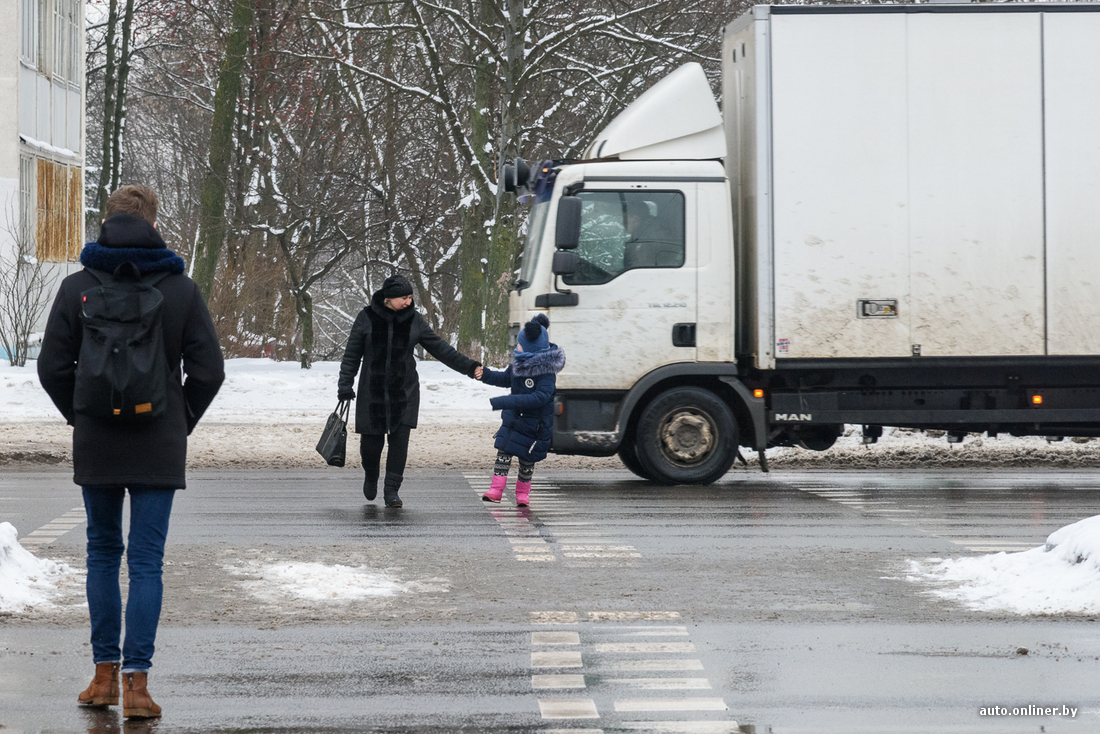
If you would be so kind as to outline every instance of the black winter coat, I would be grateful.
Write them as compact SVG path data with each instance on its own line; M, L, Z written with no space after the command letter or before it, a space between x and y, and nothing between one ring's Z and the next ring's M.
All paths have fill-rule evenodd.
M183 273L183 261L166 247L156 230L145 220L120 213L105 221L98 243L87 244L80 260L87 267L110 272L124 262L133 262L142 273L169 272L156 286L164 296L161 316L167 362L172 372L168 382L168 409L163 416L143 424L106 424L96 419L74 413L73 404L76 364L83 337L81 293L101 284L87 269L64 278L54 302L37 365L41 383L69 424L74 426L73 441L74 483L87 487L127 486L185 489L187 438L215 396L224 379L223 358L209 313L195 283Z
M554 343L548 349L530 354L518 353L505 371L499 372L486 368L482 374L482 382L500 387L511 387L511 395L492 397L490 401L493 410L502 410L502 424L495 436L495 448L518 457L521 461L536 462L545 458L550 446L554 421L553 398L556 387L556 376L565 366L565 353Z
M338 386L340 393L351 391L357 371L359 375L355 416L355 432L362 434L389 434L401 426L417 427L419 407L419 381L414 353L417 344L452 369L471 377L480 364L458 352L434 332L412 304L399 312L384 306L381 290L373 295L370 304L361 311L354 322L341 364Z

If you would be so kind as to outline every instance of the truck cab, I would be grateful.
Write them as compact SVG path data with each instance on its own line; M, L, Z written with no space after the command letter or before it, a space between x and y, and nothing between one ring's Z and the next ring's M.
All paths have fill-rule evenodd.
M623 454L624 462L648 476L632 444L639 416L626 426L642 390L650 396L673 387L730 390L713 375L736 372L733 334L735 293L730 191L722 160L726 149L721 117L702 67L689 63L642 95L593 142L586 160L566 165L545 164L532 173L532 205L517 287L510 296L511 322L521 324L539 311L550 311L552 339L564 349L568 363L558 377L558 415L554 450L593 455ZM715 416L699 409L663 420L663 450L682 471L658 476L669 482L724 474L735 456L738 438L733 414Z

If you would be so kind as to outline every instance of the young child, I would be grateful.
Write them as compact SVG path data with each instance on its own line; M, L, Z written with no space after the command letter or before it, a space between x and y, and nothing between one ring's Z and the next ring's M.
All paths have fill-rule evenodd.
M494 410L502 410L502 426L495 435L495 446L498 450L490 490L482 496L483 501L501 503L513 455L519 458L519 474L515 489L516 507L528 507L533 465L546 457L552 433L553 421L553 397L556 386L556 375L565 367L565 354L557 345L550 343L548 331L549 319L543 314L537 314L519 333L511 364L502 372L484 368L480 377L483 382L500 387L511 387L511 394L492 398L490 402Z

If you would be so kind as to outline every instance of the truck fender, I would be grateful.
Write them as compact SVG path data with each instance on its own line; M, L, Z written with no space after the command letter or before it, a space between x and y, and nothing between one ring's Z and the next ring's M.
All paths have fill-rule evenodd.
M680 363L661 367L643 376L628 391L620 404L619 417L614 431L598 432L585 432L585 436L575 436L568 434L558 434L555 427L554 445L575 450L585 448L580 453L595 455L613 455L619 448L626 434L628 424L643 398L655 387L663 382L679 378L716 378L731 388L734 392L740 405L731 406L740 418L747 414L750 420L753 451L762 451L767 445L767 424L764 398L755 398L753 392L738 378L736 364L694 363Z

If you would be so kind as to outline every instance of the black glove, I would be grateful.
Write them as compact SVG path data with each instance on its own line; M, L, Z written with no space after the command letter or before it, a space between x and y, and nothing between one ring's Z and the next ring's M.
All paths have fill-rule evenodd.
M338 401L349 401L355 399L355 393L353 389L349 388L343 388L338 390Z
M483 367L482 363L475 361L469 369L467 375L468 377L476 379L476 371L478 367Z

